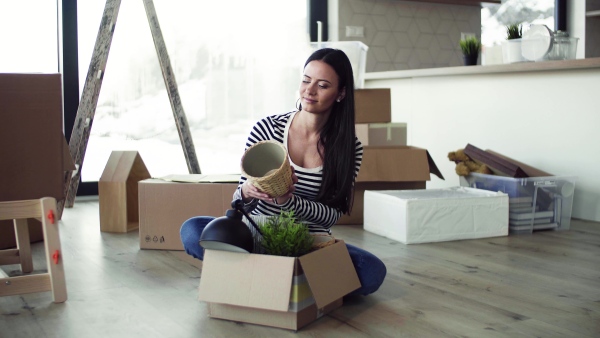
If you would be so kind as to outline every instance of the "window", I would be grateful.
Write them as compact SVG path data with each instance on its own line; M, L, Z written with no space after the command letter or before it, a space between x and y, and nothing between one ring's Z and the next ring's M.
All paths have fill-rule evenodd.
M544 24L554 31L554 8L555 0L505 0L500 5L492 4L484 4L481 11L482 31L482 44L486 46L491 46L499 44L506 39L506 25L522 23L524 32L531 24Z
M0 5L0 31L4 33L0 34L0 43L3 51L0 55L0 72L9 73L38 72L45 73L55 73L59 72L58 53L57 5L56 1L40 0L18 1L1 0Z
M274 0L247 1L243 0L226 0L206 2L191 0L155 0L154 4L176 79L202 173L240 173L239 164L247 135L253 123L262 117L294 110L302 66L310 51L307 29L307 0L284 1ZM112 150L138 150L152 176L187 173L187 168L142 1L122 1L119 13L82 171L82 181L98 181ZM79 60L80 91L82 90L104 6L105 0L78 2Z

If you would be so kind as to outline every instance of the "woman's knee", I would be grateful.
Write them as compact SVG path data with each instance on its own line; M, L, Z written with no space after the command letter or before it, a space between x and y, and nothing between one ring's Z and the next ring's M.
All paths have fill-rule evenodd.
M183 223L180 229L180 235L182 243L186 252L190 255L198 259L203 259L203 248L199 245L199 241L202 233L207 224L214 219L214 217L198 216L199 217L194 217L187 220Z
M355 293L367 295L377 291L382 284L387 273L387 269L384 263L377 257L371 253L362 249L352 246L348 246L349 252L362 286Z

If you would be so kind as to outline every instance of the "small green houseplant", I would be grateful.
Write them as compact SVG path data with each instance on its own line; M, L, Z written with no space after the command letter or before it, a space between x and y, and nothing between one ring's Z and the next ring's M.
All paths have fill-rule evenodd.
M481 43L475 36L470 36L460 40L459 44L462 52L465 65L476 65L479 53L481 49Z
M511 24L506 26L507 40L519 39L522 38L522 25L520 24Z
M520 24L510 24L506 26L506 41L503 42L502 46L503 58L505 63L512 63L524 61L521 51L522 25Z
M293 211L282 211L279 215L268 217L267 220L258 224L263 236L261 244L266 254L271 255L294 257L299 257L311 251L314 239L307 226L296 218Z

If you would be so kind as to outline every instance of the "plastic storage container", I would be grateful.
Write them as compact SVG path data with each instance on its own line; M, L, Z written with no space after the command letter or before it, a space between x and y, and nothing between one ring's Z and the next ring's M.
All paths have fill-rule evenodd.
M340 41L332 42L329 41L325 42L311 42L311 48L315 51L322 48L331 48L343 50L350 60L352 66L354 77L355 88L360 89L364 88L365 73L368 48L368 46L359 41Z
M503 192L509 195L509 229L511 233L531 233L537 230L566 230L570 228L571 215L576 177L570 176L556 176L521 178L515 178L482 174L472 173L468 176L460 177L461 186L487 190Z

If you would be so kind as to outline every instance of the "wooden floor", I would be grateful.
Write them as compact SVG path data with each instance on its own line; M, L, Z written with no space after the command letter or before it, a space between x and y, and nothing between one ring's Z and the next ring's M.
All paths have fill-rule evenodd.
M569 231L543 232L527 235L426 244L404 245L364 231L361 226L338 226L333 230L336 237L366 249L382 258L389 271L381 290L371 296L346 299L344 306L297 332L207 318L207 304L197 301L197 289L201 273L199 268L181 252L139 249L137 231L126 234L112 234L99 232L98 201L76 201L74 208L65 210L60 228L69 300L63 304L52 304L50 292L0 298L0 337L213 337L297 337L301 336L334 337L447 337L600 337L600 224L573 220ZM36 243L36 270L44 269L40 243ZM16 274L19 266L3 266L8 274Z

